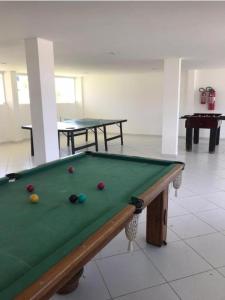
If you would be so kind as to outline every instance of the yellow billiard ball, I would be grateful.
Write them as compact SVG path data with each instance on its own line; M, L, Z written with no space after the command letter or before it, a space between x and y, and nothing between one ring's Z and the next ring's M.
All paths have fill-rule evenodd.
M32 194L30 197L30 201L33 203L37 203L39 200L39 196L36 194Z

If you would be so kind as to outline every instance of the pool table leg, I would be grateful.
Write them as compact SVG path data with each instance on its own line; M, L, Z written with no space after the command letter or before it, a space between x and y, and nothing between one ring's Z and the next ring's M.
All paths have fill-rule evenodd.
M164 244L166 244L167 228L167 222L168 200L168 187L167 189L160 193L147 207L147 213L146 234L146 242L156 246L160 246Z
M74 291L78 286L80 277L83 275L84 268L82 268L79 272L74 275L64 286L57 291L58 294L68 294Z

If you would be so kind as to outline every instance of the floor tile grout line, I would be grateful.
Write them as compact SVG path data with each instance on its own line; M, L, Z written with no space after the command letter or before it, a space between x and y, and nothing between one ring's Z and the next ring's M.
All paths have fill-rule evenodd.
M211 227L218 232L222 231L220 230L225 230L225 229L219 229L215 227L209 223L205 220L204 220L198 215L193 213L194 216L198 218L203 222L206 224Z
M110 297L111 298L107 298L107 300L113 300L113 298L108 287L104 277L101 271L101 270L98 265L96 261L93 261L98 270L99 273L101 277L105 287L108 292L108 293Z
M130 295L141 292L146 290L150 290L150 289L162 286L168 284L167 282L163 282L163 283L158 284L148 287L141 289L139 289L135 291L119 295L118 297L113 298L113 300L117 300L118 298ZM180 296L179 299L181 299Z
M207 236L212 235L216 233L220 233L217 231L208 233L197 235L191 237L183 238L176 232L170 228L169 229L178 236L180 240L188 240L197 238ZM171 242L175 242L177 241L173 241Z
M195 217L200 220L200 221L204 223L210 227L214 230L216 231L214 232L220 232L220 230L219 230L210 224L208 223L204 220L199 217L199 215L193 212L190 212L189 214L177 216L171 217L167 219L182 217L183 216L191 215ZM177 234L170 226L169 229L170 229L175 233ZM211 209L213 210L206 211L208 212L216 209ZM223 230L222 228L221 230Z
M166 283L171 287L169 284L169 282L162 272L161 272L154 262L147 254L143 248L143 252L147 259L150 260L155 269L156 269L163 278L165 280L165 284ZM181 298L177 292L172 288L172 289L176 295L177 295L180 300L181 300Z
M159 272L161 276L164 280L164 282L159 284L154 284L156 285L149 286L143 289L139 289L129 293L122 294L115 298L114 299L130 294L132 294L140 291L149 289L155 287L168 283L166 279L160 271L155 266L152 262L151 260L150 260L154 268ZM134 252L140 252L149 260L148 256L147 256L143 250L144 249L139 249ZM127 253L121 253L113 256L125 255L123 254L129 254L129 252L125 252ZM99 268L97 264L96 264L98 268L100 273L101 273L103 278L104 278L103 274L102 274L100 269ZM106 259L108 258L107 256ZM105 284L107 285L106 282Z
M129 251L125 251L123 252L122 252L106 256L93 259L95 260L93 261L98 261L109 258L114 257L120 255L126 254L130 252ZM135 240L136 245L137 244L138 248L139 249L134 249L133 252L136 252L142 249L140 247Z
M215 267L208 261L206 261L208 260L203 257L205 256L203 256L197 251L189 244L186 242L187 241L182 239L183 242L189 247L199 256L209 265L211 266L213 270L216 270L216 268L225 267L225 264L221 266L217 267Z
M218 270L216 271L220 273L219 274L223 276L225 279L225 274L220 271L219 269L223 268L224 267L220 267L215 270Z
M207 273L213 270L217 271L218 273L218 270L214 267L212 265L212 269L211 267L210 269L195 273L185 276L180 277L172 280L169 280L165 279L168 284L173 282L181 280L187 278L197 275ZM162 273L160 271L149 256L146 253L147 258L151 261L154 266L160 273L161 275ZM201 257L205 262L211 266L205 259ZM185 243L188 246L193 250L195 250L190 247L191 246ZM195 251L195 252L197 254L198 254L199 257L200 255ZM218 268L224 267L222 266ZM179 242L178 240L177 242Z

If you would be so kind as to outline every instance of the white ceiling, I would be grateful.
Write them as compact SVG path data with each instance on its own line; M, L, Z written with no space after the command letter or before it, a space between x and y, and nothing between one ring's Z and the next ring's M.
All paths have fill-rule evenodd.
M56 72L80 73L106 71L135 71L140 72L163 67L163 57L182 57L184 61L184 66L193 68L212 67L225 67L225 2L92 2L0 2L0 63L7 63L7 65L0 65L0 69L8 68L21 71L25 70L25 57L23 39L31 37L40 37L54 41Z

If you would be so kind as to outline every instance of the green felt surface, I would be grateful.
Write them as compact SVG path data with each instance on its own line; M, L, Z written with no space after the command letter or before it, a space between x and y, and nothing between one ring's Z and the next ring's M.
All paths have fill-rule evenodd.
M0 299L9 299L29 285L56 263L86 239L129 203L132 196L136 196L144 191L174 167L174 163L170 162L103 154L82 154L19 173L19 178L11 184L4 178L0 180L0 289ZM35 187L35 191L40 197L39 203L33 204L29 202L29 194L24 187L31 182ZM83 204L71 204L68 199L69 195L83 193L87 194L87 201ZM100 191L95 187L99 181L104 181L106 186L104 190ZM71 164L76 169L73 174L68 173L67 169Z
M114 120L100 119L85 118L81 119L64 119L63 122L78 127L90 127L108 125L112 123L114 123L122 121L123 120Z

